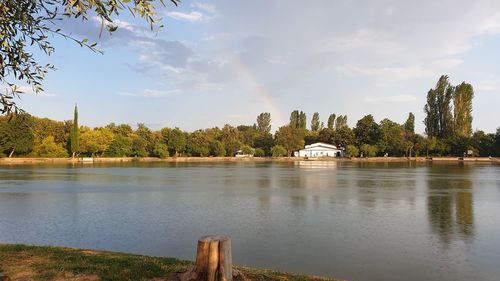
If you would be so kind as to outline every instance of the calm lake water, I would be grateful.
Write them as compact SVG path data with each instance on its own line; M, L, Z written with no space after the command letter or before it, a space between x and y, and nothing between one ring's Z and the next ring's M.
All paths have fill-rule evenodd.
M286 163L242 163L129 164L115 165L37 166L0 166L0 243L26 243L38 245L58 245L194 259L197 239L205 234L227 234L232 236L234 262L238 264L357 280L500 280L500 165L485 164L477 165L451 164L306 162Z

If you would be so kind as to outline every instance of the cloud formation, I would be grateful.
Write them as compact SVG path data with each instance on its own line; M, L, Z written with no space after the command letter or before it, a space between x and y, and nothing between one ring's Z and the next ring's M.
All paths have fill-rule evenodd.
M167 17L168 16L175 19L188 21L191 22L198 22L202 20L203 18L203 14L199 12L195 11L189 12L190 13L177 12L173 11L175 12L171 12L167 13Z
M305 5L301 2L285 0L267 1L262 0L240 1L207 0L185 2L177 9L161 10L167 28L157 34L126 19L113 21L118 28L111 38L101 38L104 48L125 48L130 52L126 63L139 77L150 78L163 82L168 91L177 90L188 101L194 102L206 98L208 102L197 112L219 111L244 121L245 115L250 124L260 111L270 111L274 121L278 115L283 122L294 108L311 113L317 111L324 117L331 113L347 114L352 125L364 114L372 113L378 120L387 117L399 122L412 110L418 119L423 119L423 104L427 92L442 74L449 74L455 84L465 80L473 83L477 91L500 92L496 78L500 72L492 62L495 55L484 47L500 40L500 0L444 0L440 1L386 0L363 1L359 0L317 0L314 5ZM170 96L163 90L158 90L149 83L143 82L143 92L128 94L141 97ZM96 22L92 33L75 23L69 24L71 30L79 34L96 36L100 22ZM496 100L482 100L479 93L476 106L487 107ZM478 117L474 122L481 122L481 111L475 111ZM195 129L214 122L207 120L207 124L192 125ZM423 131L421 122L417 122L417 130ZM396 109L393 103L406 103ZM243 108L226 104L245 104ZM484 65L488 63L492 64L488 70ZM274 127L283 124L273 123Z

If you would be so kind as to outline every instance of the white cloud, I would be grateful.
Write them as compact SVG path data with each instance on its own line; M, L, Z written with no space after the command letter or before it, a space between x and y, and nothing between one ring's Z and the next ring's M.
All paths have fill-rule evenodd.
M366 97L365 96L364 101L368 103L396 103L413 102L418 100L415 96L411 95L396 95L394 96L386 96L370 97Z
M204 19L204 15L202 13L195 11L193 11L189 13L177 12L171 12L167 13L167 16L179 20L183 20L191 22L199 22L203 20Z
M146 97L150 98L165 97L173 95L178 93L180 91L178 90L159 90L145 89L139 92L126 92L120 93L118 94L124 96L139 97Z
M500 12L499 12L495 14L481 21L481 22L478 29L480 34L484 33L491 34L496 34L500 32Z
M34 90L32 86L27 85L16 86L16 90L21 92L21 95L35 95L41 97L52 97L56 96L56 94L49 92L44 91L37 93ZM4 85L6 91L9 92L10 92L10 88L9 88Z
M200 9L212 14L216 14L217 10L216 11L216 6L213 4L203 2L195 1L195 2L191 4L191 7Z
M484 81L480 81L478 82L474 85L475 90L489 92L500 92L500 80L488 80Z

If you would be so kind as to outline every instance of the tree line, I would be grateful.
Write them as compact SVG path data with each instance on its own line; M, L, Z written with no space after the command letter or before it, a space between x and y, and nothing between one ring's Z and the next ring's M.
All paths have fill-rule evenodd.
M358 120L352 129L347 125L347 115L330 114L326 120L326 124L322 121L318 112L314 112L308 125L306 112L297 110L291 111L289 123L277 129L275 133L271 133L271 114L266 112L258 115L254 124L234 126L227 124L221 128L217 127L186 132L178 128L164 128L155 131L140 123L134 130L130 125L111 123L103 127L92 128L78 125L78 112L76 106L73 120L61 121L35 117L25 113L8 116L0 116L0 157L64 157L77 156L112 157L148 157L191 156L195 157L220 156L233 156L240 150L245 154L253 154L259 157L270 156L279 157L292 155L294 151L301 149L307 144L323 142L346 148L346 156L461 156L468 151L472 151L474 156L500 156L500 128L494 133L486 133L479 130L472 133L472 101L474 94L472 86L464 82L457 86L451 86L447 76L441 76L435 87L429 90L424 110L426 117L424 121L426 136L415 133L415 115L409 112L405 122L401 124L386 118L377 123L371 113Z

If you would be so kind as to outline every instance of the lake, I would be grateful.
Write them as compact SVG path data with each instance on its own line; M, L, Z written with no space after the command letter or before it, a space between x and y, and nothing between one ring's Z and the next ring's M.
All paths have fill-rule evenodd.
M0 243L20 243L102 249L159 256L169 256L194 260L198 237L208 234L226 234L232 237L234 264L357 280L500 280L500 165L481 164L313 162L309 162L165 163L0 166Z

